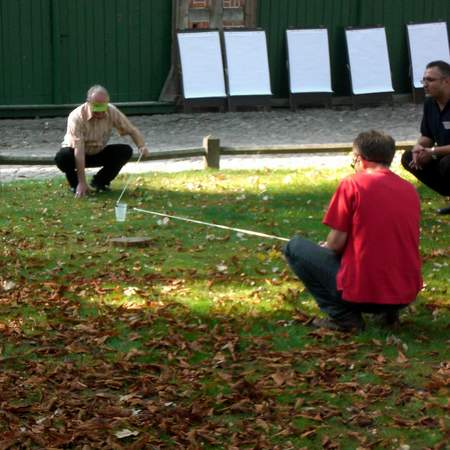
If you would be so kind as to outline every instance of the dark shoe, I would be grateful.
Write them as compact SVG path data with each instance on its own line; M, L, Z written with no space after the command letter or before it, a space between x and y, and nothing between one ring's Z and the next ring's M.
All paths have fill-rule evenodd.
M450 214L450 206L447 207L439 209L438 209L437 213L441 215L445 215Z
M76 193L76 187L69 187L69 191L74 194Z
M108 185L101 184L97 182L94 180L92 180L90 185L97 193L106 192L110 192L111 190L110 186Z
M396 311L391 311L384 314L383 315L383 320L384 320L386 324L391 325L399 322L399 312L398 310Z
M349 320L338 320L330 318L320 319L316 318L311 322L311 326L318 328L325 328L336 331L347 332L359 332L364 331L365 327L364 321L362 318Z
M398 310L392 310L394 311L390 311L380 314L379 316L379 320L378 320L380 325L386 327L390 327L394 328L399 326L400 325L399 312Z

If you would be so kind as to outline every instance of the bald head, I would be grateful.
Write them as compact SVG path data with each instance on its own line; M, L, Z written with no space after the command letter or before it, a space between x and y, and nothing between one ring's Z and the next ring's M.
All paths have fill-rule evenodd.
M101 103L108 102L110 98L107 89L100 85L95 85L91 87L90 87L88 91L87 92L87 101L90 102L97 102Z

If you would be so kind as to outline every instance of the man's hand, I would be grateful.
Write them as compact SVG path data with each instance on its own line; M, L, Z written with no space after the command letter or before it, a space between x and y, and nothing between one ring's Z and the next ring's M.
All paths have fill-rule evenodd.
M143 160L149 157L150 155L150 151L147 146L143 146L138 149Z
M327 237L326 243L326 247L333 251L337 254L341 254L344 250L347 241L348 233L339 230L331 229Z
M424 149L424 150L420 152L417 156L417 165L421 168L427 164L432 160L432 153L431 149L427 148Z
M413 147L412 152L412 160L409 165L412 169L414 169L418 170L422 168L422 166L420 162L420 157L422 153L426 150L422 145L418 144L417 144Z
M88 194L91 189L90 188L86 182L79 182L76 189L75 196L77 198L81 198Z

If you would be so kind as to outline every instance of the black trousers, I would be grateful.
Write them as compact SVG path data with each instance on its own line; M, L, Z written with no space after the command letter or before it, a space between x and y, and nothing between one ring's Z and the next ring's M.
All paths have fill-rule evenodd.
M341 293L337 290L336 277L340 267L340 257L330 250L299 236L295 236L288 243L284 250L284 254L289 265L293 271L313 296L319 308L332 318L339 321L356 320L361 320L361 313L379 314L392 313L408 305L403 305L349 302L342 299Z
M442 157L437 160L432 160L420 170L409 167L409 164L412 160L412 152L409 150L403 153L401 160L402 165L405 169L430 188L442 195L446 196L450 196L450 155Z
M98 186L109 185L112 180L117 176L123 166L131 159L132 153L132 149L130 145L124 144L111 144L106 146L100 153L93 155L85 155L85 167L102 167L94 176L92 181ZM78 179L76 171L76 166L75 162L74 149L70 147L63 147L58 152L55 157L56 166L64 173L71 187L76 188L78 184Z

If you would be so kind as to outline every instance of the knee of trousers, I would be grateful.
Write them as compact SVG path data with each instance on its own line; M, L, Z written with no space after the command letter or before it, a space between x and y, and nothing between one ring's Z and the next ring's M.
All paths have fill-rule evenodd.
M73 152L65 150L66 149L61 149L55 156L54 160L56 165L61 171L65 172L65 171L73 169L75 166L75 160Z
M286 259L288 265L298 278L303 281L308 277L308 265L307 258L305 258L306 253L303 249L301 243L302 239L297 237L293 237L284 248L284 255Z
M128 145L124 149L124 157L128 158L127 159L127 160L131 159L133 152L132 147Z
M295 236L289 241L283 250L284 255L289 263L296 262L297 264L302 262L304 258L303 259L304 249L304 245L305 240L299 236Z
M401 157L401 163L404 168L409 171L411 170L411 169L409 165L412 160L412 152L409 150L405 150L407 151L404 151Z
M447 155L440 159L439 164L439 171L443 177L448 179L450 183L450 155Z
M131 158L133 153L132 147L130 145L124 144L123 145L117 148L117 155L120 159L120 160L124 162L128 162Z

